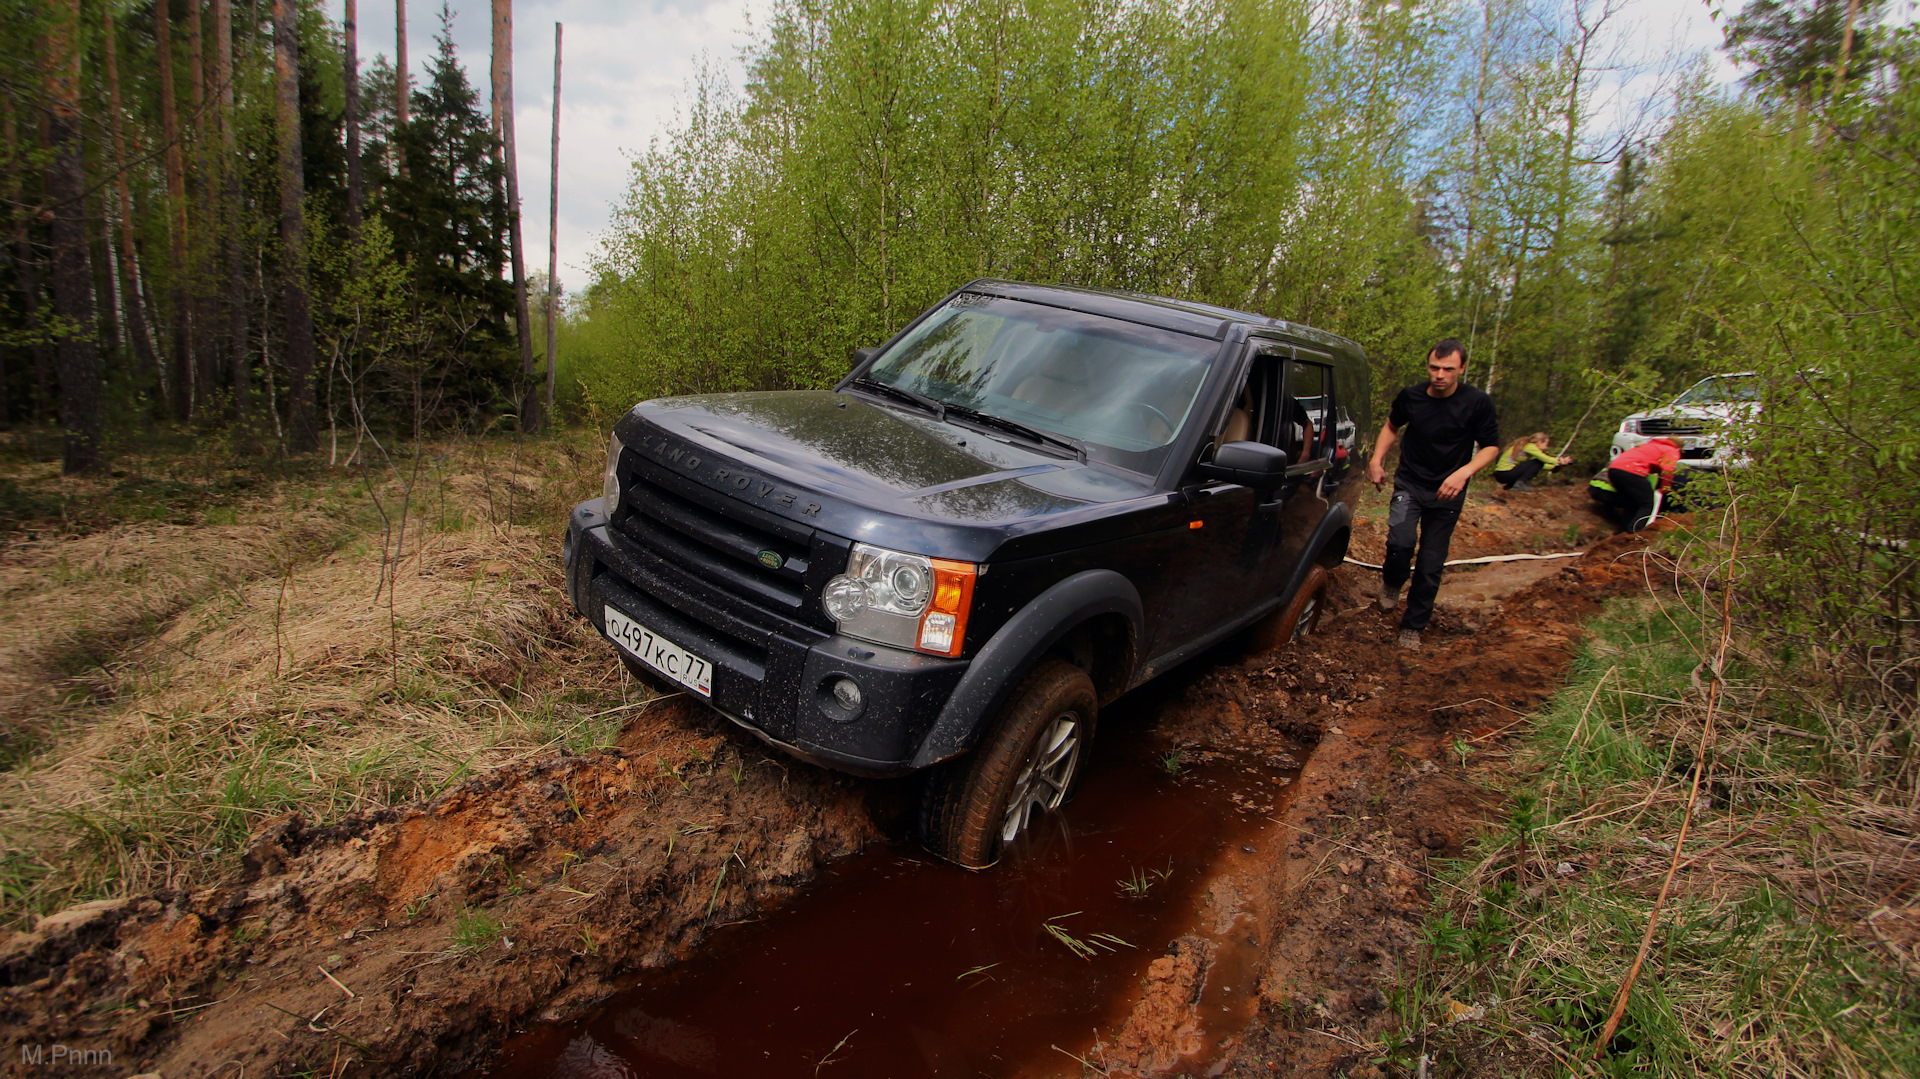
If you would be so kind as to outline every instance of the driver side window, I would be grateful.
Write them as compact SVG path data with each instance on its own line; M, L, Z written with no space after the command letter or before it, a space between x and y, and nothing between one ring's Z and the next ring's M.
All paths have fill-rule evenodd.
M1246 378L1214 440L1214 447L1237 441L1252 441L1283 447L1284 426L1279 421L1280 409L1276 406L1282 387L1284 357L1256 355Z

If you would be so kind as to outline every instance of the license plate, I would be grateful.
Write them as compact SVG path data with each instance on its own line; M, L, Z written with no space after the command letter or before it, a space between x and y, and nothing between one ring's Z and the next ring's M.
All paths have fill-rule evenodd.
M711 697L711 663L669 641L609 605L604 608L606 633L615 643L646 664L704 696Z

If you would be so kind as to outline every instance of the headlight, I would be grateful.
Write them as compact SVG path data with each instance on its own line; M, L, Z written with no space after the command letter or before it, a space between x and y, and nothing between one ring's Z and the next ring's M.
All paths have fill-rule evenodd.
M858 542L853 546L846 573L831 578L822 592L823 607L847 635L873 642L916 649L941 656L958 656L963 645L965 624L977 569L973 564L893 551Z
M620 498L620 487L617 475L617 467L623 446L616 433L610 436L608 458L603 480L603 495L607 505L607 512L610 516L618 509Z
M1622 434L1635 435L1639 434L1640 420L1629 418L1622 422L1619 429Z

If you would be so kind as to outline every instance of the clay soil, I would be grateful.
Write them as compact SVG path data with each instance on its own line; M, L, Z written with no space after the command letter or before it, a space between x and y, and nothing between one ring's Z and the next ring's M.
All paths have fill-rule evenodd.
M239 872L211 886L156 891L74 907L0 942L0 1044L90 1048L109 1065L72 1074L452 1074L483 1063L512 1030L574 1014L649 971L692 960L712 927L772 913L826 863L898 834L903 787L842 778L775 755L685 697L667 697L635 711L612 748L515 763L480 775L428 802L380 808L320 826L290 815L255 833ZM1226 1028L1195 1015L1214 953L1183 937L1150 966L1133 1018L1088 1057L1115 1074L1329 1075L1367 1065L1359 1048L1387 1025L1387 995L1411 965L1431 886L1430 859L1452 856L1498 805L1464 770L1459 745L1493 756L1527 710L1556 688L1582 621L1608 596L1645 587L1637 539L1612 537L1577 485L1472 501L1454 543L1455 556L1592 548L1584 557L1451 572L1423 651L1396 650L1393 620L1368 603L1377 577L1352 565L1338 575L1333 610L1314 637L1278 654L1216 657L1161 709L1159 735L1198 748L1257 748L1280 737L1317 745L1259 851L1222 868L1214 889L1253 922L1259 990ZM1364 506L1352 556L1378 562L1382 504Z

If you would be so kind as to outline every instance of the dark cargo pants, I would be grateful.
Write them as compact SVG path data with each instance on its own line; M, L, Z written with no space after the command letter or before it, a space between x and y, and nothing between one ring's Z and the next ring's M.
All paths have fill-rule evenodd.
M1437 492L1418 490L1397 480L1390 505L1383 576L1386 586L1397 589L1412 579L1400 628L1417 631L1424 629L1431 619L1450 542L1464 502L1464 494L1452 500L1442 500Z

